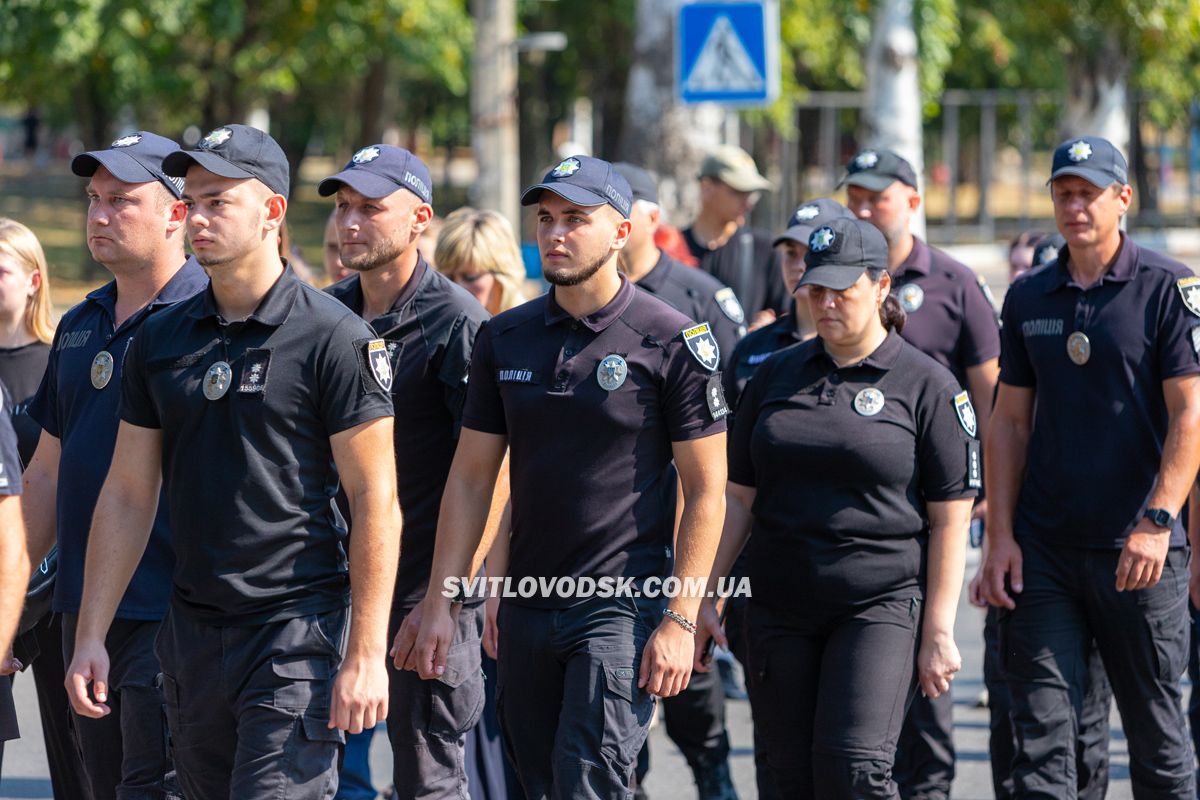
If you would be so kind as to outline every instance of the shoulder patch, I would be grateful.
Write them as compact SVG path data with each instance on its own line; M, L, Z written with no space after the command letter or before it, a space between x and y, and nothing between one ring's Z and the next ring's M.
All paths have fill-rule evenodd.
M961 424L964 429L972 438L976 437L977 431L977 419L967 391L964 391L954 396L953 400L955 411Z
M976 280L985 297L994 310L998 307L993 293L983 276L976 274Z
M368 372L378 385L386 392L390 392L393 384L393 374L390 357L386 343L383 339L366 340L364 348L364 355Z
M710 371L715 372L720 362L719 346L707 322L701 324L685 329L681 332L687 349L700 364Z
M711 418L715 421L727 416L730 410L724 395L721 373L714 373L709 378L706 388L706 401Z
M1189 276L1177 280L1176 284L1185 305L1190 312L1196 316L1200 316L1200 276Z
M719 290L715 293L714 298L723 314L737 325L743 325L746 319L744 311L737 298L734 292L731 288L726 287Z

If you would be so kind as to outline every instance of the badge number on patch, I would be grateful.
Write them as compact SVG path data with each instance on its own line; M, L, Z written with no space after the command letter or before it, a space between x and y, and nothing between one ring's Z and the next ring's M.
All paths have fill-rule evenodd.
M714 373L708 380L706 388L706 399L710 415L713 420L718 420L728 415L730 410L724 395L722 382L720 373Z
M954 396L953 400L956 413L962 426L969 436L974 437L977 435L977 418L970 400L968 393L964 391Z
M372 375L381 388L390 392L393 382L393 375L390 359L385 341L380 338L367 342L367 358L370 371Z

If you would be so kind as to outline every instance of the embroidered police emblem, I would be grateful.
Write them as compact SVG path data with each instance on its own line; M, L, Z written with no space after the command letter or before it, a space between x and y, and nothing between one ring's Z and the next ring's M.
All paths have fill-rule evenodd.
M218 361L209 368L203 380L202 389L204 396L211 401L218 400L226 394L231 384L232 374L231 366L226 361Z
M711 331L709 323L702 323L682 331L684 342L688 349L700 364L710 371L716 371L719 364L719 346Z
M836 235L832 229L827 226L817 230L810 236L809 245L809 250L813 252L820 252L829 248L835 241Z
M807 205L801 207L796 210L793 216L793 224L797 224L812 220L820 214L820 209L815 205Z
M879 413L883 409L885 402L885 397L881 390L874 387L869 387L863 389L857 393L854 399L854 408L856 412L863 416L873 416Z
M924 292L921 286L909 283L902 287L899 292L899 297L901 305L906 313L913 313L920 309L923 303L924 297Z
M974 437L977 435L977 418L970 400L968 393L964 391L954 396L953 400L955 411L962 426L969 436Z
M390 392L393 384L393 375L390 359L385 341L380 338L367 342L367 359L371 374L382 389Z
M1079 140L1070 146L1067 154L1070 160L1077 163L1089 159L1093 152L1090 144L1083 140Z
M741 325L745 323L745 316L744 311L731 288L726 287L716 292L714 298L722 312L732 321L737 325Z
M1059 255L1059 248L1049 245L1042 249L1038 263L1034 265L1036 267L1045 266L1052 263L1058 259Z
M352 160L353 164L363 164L368 163L376 159L380 156L381 152L379 148L375 146L369 146L361 149L353 155Z
M117 139L111 143L111 148L119 148L128 147L137 144L142 140L142 136L139 134L132 134Z
M104 389L109 383L113 374L114 364L114 360L111 354L106 351L100 351L94 358L91 365L90 372L91 383L95 389L100 390Z
M200 141L199 146L204 149L210 149L219 146L231 138L233 132L228 128L222 127L212 131Z
M1190 276L1177 280L1177 287L1186 306L1194 315L1200 316L1200 276Z
M581 162L577 159L573 157L560 162L551 172L552 177L559 178L564 178L572 175L581 168Z
M862 170L873 168L878 163L879 159L878 154L873 151L869 150L861 153L856 157L854 162L857 169Z
M616 353L607 355L603 358L597 368L596 375L598 383L604 390L611 392L621 387L625 381L628 374L628 364L622 356Z

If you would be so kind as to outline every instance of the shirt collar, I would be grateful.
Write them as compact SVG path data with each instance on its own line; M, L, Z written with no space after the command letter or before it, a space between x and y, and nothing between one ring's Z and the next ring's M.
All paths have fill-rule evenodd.
M897 268L895 275L900 276L910 272L922 275L928 275L931 270L931 262L932 258L930 249L921 238L914 235L912 237L913 243L910 252L904 261Z
M634 286L624 274L619 274L621 285L615 296L606 305L594 312L578 320L583 325L594 332L598 333L604 330L623 314L633 299L635 292ZM549 327L572 317L557 303L555 297L556 287L552 287L547 295L545 310L545 324Z
M1125 283L1133 279L1137 271L1138 257L1138 247L1124 232L1120 232L1121 242L1118 252L1099 282ZM1082 289L1073 280L1067 267L1069 260L1069 247L1064 246L1053 267L1053 278L1045 292L1049 293L1065 286L1074 286Z
M669 278L675 262L660 249L658 259L654 267L637 282L638 286L651 292L657 294Z
M361 316L365 302L360 273L355 273L327 290L330 294L338 299L356 314ZM381 315L379 319L390 316L402 310L416 295L428 272L428 264L418 252L416 264L412 273L388 311Z
M285 322L301 290L301 282L285 259L284 271L260 302L257 308L247 318L271 327L278 327ZM204 292L200 304L190 312L190 316L196 319L201 319L213 317L220 319L211 284Z
M198 263L193 256L189 256L180 268L164 286L156 297L147 304L146 308L172 304L194 296L208 285L208 275ZM107 310L111 316L115 316L115 307L118 293L116 281L113 280L87 294L87 299L97 303Z
M903 338L893 329L888 332L883 342L868 356L862 361L839 368L826 351L823 342L819 336L812 340L815 344L811 349L807 360L822 359L830 366L839 369L853 369L866 366L873 367L886 371L892 369L903 347Z

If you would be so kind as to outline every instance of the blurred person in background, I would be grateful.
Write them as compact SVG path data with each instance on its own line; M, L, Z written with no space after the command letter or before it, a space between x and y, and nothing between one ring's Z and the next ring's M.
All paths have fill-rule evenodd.
M511 224L500 212L463 207L450 214L446 219L438 236L434 259L435 268L471 293L490 314L494 315L525 302L524 284L526 276L520 252Z

